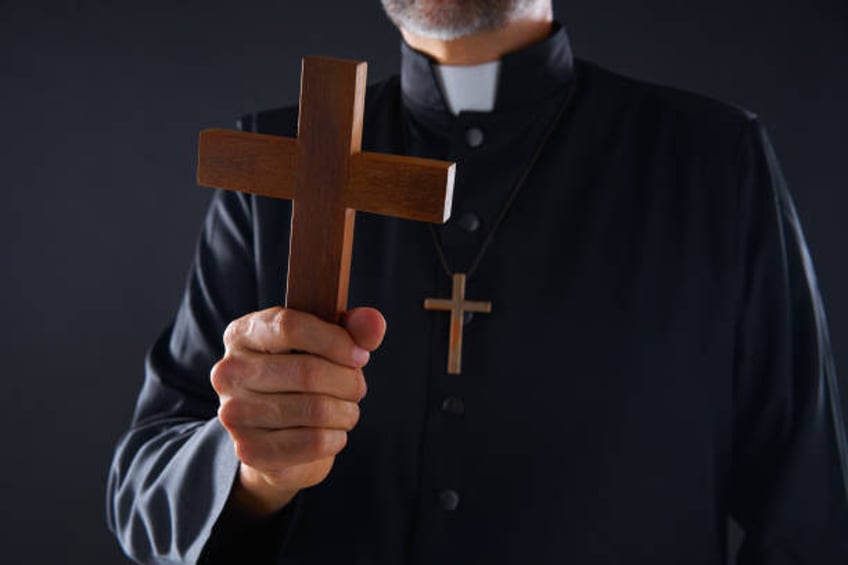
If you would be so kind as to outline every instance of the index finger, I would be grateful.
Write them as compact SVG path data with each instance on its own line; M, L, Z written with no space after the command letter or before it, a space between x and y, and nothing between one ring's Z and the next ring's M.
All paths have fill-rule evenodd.
M304 352L320 356L332 362L354 368L360 368L366 364L370 356L368 351L358 346L347 331L338 325L326 322L311 314L280 307L274 307L248 314L231 322L224 333L224 342L227 352L240 349L262 353L279 354L294 352Z

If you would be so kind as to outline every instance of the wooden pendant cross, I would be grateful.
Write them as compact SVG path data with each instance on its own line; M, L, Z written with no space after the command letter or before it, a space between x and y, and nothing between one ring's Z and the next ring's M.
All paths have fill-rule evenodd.
M311 313L327 321L337 322L346 310L355 210L441 224L449 218L455 167L452 162L360 152L367 67L364 62L314 57L303 58L297 139L216 129L200 132L198 155L198 183L205 186L240 191L262 196L293 200L286 300L286 307Z
M449 351L447 373L455 375L461 374L461 364L464 316L465 312L490 313L492 308L492 302L470 301L465 301L466 273L455 273L452 278L453 280L452 299L444 299L426 298L424 305L426 310L451 311L449 336Z

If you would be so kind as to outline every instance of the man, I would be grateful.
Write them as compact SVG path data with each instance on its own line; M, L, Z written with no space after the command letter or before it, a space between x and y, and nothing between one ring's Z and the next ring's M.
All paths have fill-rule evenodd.
M277 306L286 264L289 204L231 193L216 194L200 240L185 298L173 325L153 346L133 425L118 447L110 476L109 522L127 553L141 562L442 563L723 564L726 519L733 516L746 530L740 564L848 563L845 444L823 311L798 221L764 131L752 115L694 95L632 81L573 58L564 29L553 21L550 0L383 0L384 7L405 38L401 77L372 87L367 96L363 148L458 160L454 221L433 231L413 222L359 215L350 302L379 308L353 308L341 328ZM491 314L466 315L461 375L447 373L449 315L421 308L425 298L449 296L456 274L465 274L468 299L492 301ZM296 122L295 108L246 116L243 129L291 136Z

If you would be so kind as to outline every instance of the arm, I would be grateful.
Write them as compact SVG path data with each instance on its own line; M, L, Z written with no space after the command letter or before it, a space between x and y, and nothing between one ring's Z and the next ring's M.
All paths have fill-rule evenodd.
M307 314L275 307L257 311L254 255L250 246L250 208L241 196L219 193L213 202L190 275L188 288L174 326L155 344L148 358L146 379L130 431L120 442L109 480L109 523L127 553L141 562L201 562L206 563L269 562L280 548L296 513L290 502L300 490L326 478L359 414L358 403L366 391L362 371L371 350L379 346L386 324L374 309L354 309L346 315L343 328Z
M741 281L734 400L735 409L734 446L730 509L746 533L739 555L739 565L781 565L785 564L840 565L848 562L848 488L844 421L840 414L837 385L823 307L799 221L766 133L753 121L743 136L740 153L740 263Z
M126 552L140 562L196 562L216 520L225 506L239 466L229 435L216 418L218 399L209 383L209 370L223 354L222 334L229 321L256 308L256 288L251 246L250 200L240 195L219 192L213 199L197 246L184 297L174 322L153 345L147 357L144 383L130 429L121 439L114 456L108 484L108 523Z

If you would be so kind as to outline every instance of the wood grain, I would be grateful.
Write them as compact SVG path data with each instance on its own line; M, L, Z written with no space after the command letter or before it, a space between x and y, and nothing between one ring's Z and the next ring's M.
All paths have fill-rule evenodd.
M360 211L434 223L444 223L450 217L455 171L455 165L450 162L385 154L363 152L353 156L350 165L350 178L346 195L346 206Z
M328 321L337 321L346 309L355 212L345 206L345 192L347 188L350 156L360 150L362 121L366 80L366 63L310 57L303 60L300 107L295 198L293 206L286 302L287 307L312 313Z
M198 184L210 187L232 190L276 198L293 199L295 192L295 179L297 144L295 139L278 136L248 133L219 129L209 129L201 132L199 137L197 179Z
M206 130L200 133L198 152L198 184L276 198L292 199L292 220L286 300L286 307L312 313L327 321L338 322L347 305L350 267L356 210L430 222L444 222L450 214L454 173L454 163L424 159L360 152L366 77L366 63L309 56L303 60L299 119L297 140L277 136L221 130Z

